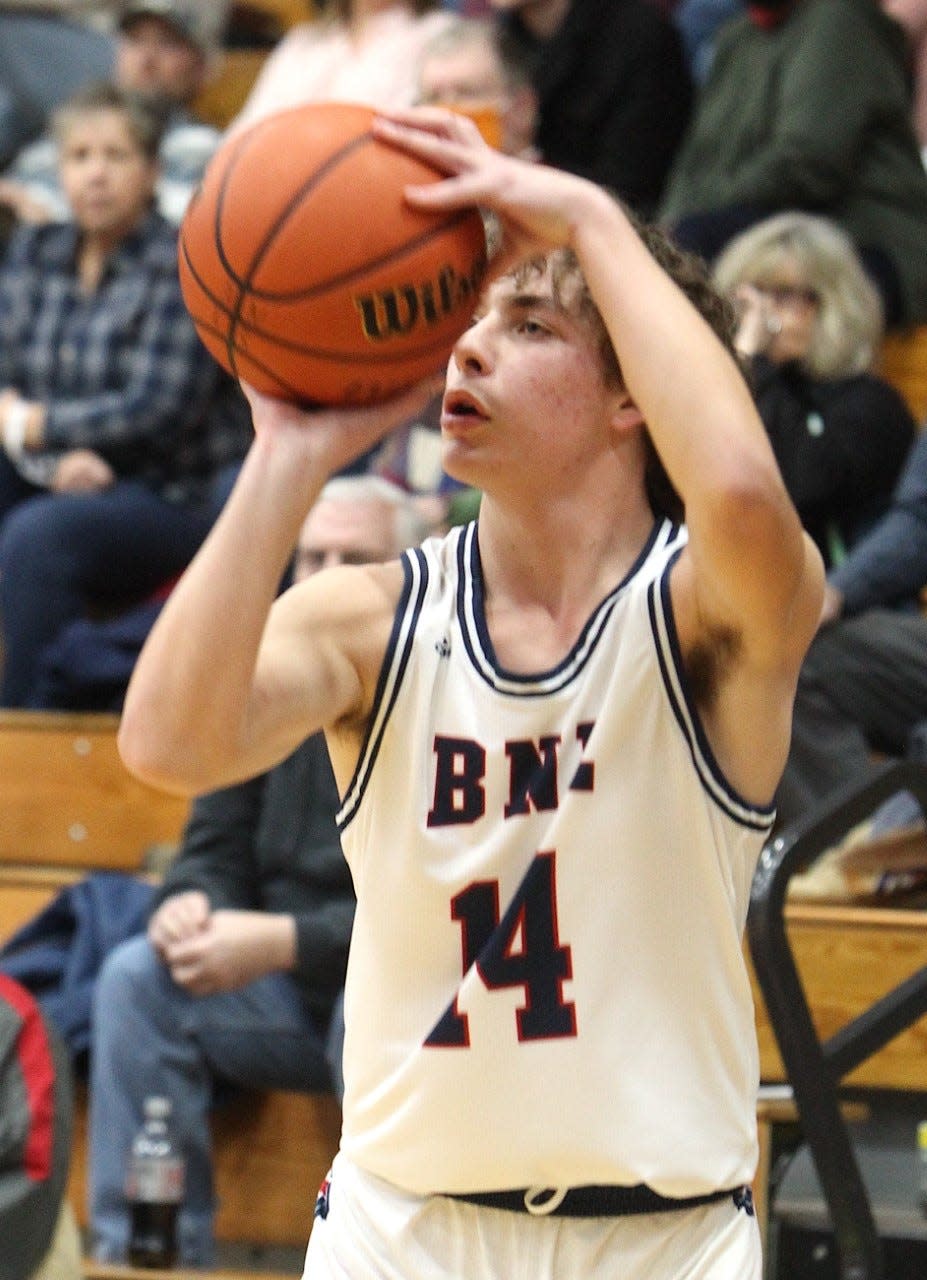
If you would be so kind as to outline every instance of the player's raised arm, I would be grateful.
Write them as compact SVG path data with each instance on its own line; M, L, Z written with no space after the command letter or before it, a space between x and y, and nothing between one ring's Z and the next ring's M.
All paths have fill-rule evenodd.
M261 772L285 756L311 732L347 717L360 717L378 661L375 649L383 635L377 619L392 617L389 567L332 570L274 600L305 516L329 477L421 407L427 390L419 387L385 404L358 410L333 409L309 413L249 392L257 435L237 482L213 530L166 603L142 651L127 692L119 737L120 750L129 768L157 786L194 794ZM401 572L393 565L397 589Z
M500 155L482 143L470 123L433 109L393 114L376 125L383 137L419 153L450 174L445 182L406 193L426 209L477 202L500 217L503 245L496 269L522 257L561 247L572 248L615 347L626 384L670 476L684 500L707 611L735 615L760 644L782 642L782 619L796 607L801 617L809 575L813 597L818 573L810 566L800 523L785 491L768 439L736 360L665 269L660 266L619 204L606 191L579 177ZM814 628L809 609L807 627L797 623L784 643L802 646Z
M800 661L815 629L820 606L821 566L784 488L768 439L734 356L667 269L663 268L623 209L606 191L572 175L511 159L488 150L467 124L433 113L394 115L378 126L384 138L415 151L449 174L445 182L407 192L407 197L427 209L476 202L494 211L502 227L502 262L560 248L572 249L614 346L625 386L684 505L691 541L673 575L673 599L683 652L711 674L711 693L703 707L712 741L734 781L768 800L787 744L791 696ZM737 727L747 714L770 719L770 767L756 771Z

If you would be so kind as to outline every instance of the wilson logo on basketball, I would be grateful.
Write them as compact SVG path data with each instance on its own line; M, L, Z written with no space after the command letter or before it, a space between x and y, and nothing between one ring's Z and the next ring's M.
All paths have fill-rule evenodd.
M355 295L353 300L360 314L364 334L371 341L380 342L407 335L417 329L427 329L436 326L477 295L484 271L485 261L478 257L464 276L449 265L442 266L436 277L417 284L409 283L367 294Z

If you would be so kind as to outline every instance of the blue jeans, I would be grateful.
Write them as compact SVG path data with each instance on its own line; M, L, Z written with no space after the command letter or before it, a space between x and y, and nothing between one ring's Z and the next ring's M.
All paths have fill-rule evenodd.
M330 1088L341 1072L333 1070L326 1038L306 1010L296 984L285 974L272 974L237 991L195 998L175 984L145 935L125 942L110 953L98 976L94 1000L89 1099L89 1210L92 1254L97 1261L118 1262L126 1259L129 1223L124 1190L129 1148L141 1121L144 1097L156 1093L172 1098L174 1130L186 1157L186 1188L179 1218L178 1260L181 1265L207 1268L215 1263L214 1226L215 1206L209 1116L217 1087L272 1088L311 1092ZM337 1013L333 1019L331 1042L335 1053L340 1039Z
M0 461L0 516L3 496L13 497L0 526L0 624L2 628L3 676L0 686L0 705L14 708L28 705L35 691L42 651L68 623L83 617L91 604L120 610L145 598L184 570L205 537L217 513L215 503L172 504L144 485L121 480L103 492L90 494L52 494L28 488L17 497L5 492L17 484Z

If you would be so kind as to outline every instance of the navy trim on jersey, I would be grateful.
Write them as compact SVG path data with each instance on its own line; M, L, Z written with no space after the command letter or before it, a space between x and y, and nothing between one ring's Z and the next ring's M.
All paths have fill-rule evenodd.
M403 589L396 609L390 636L379 675L366 733L352 779L336 817L336 823L340 832L348 825L361 802L409 661L415 632L422 610L429 579L428 563L423 551L416 546L403 553L401 559L404 575Z
M669 584L670 573L682 548L669 559L661 577L649 585L648 592L648 610L662 677L674 715L687 742L696 771L708 795L735 821L751 829L765 832L770 828L775 814L774 806L759 806L746 801L729 782L714 755L692 697L673 615Z
M679 526L665 519L655 523L639 555L620 583L605 596L591 614L574 645L562 661L549 670L530 674L514 673L506 670L497 662L485 617L483 579L478 544L478 521L467 526L457 544L458 583L457 606L458 618L467 654L477 674L496 692L526 697L545 696L562 690L581 673L591 656L620 594L636 576L655 549L667 546L679 535Z

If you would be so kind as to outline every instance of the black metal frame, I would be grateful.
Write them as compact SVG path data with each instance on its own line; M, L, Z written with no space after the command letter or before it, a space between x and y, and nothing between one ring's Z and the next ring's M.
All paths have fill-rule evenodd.
M911 791L927 816L927 765L904 761L884 766L870 782L842 790L812 816L785 829L764 847L752 888L747 931L752 960L793 1093L803 1133L811 1151L829 1212L840 1262L840 1280L885 1280L882 1251L868 1196L839 1106L838 1091L842 1079L927 1011L927 966L916 972L823 1042L818 1038L787 934L784 910L789 879L812 864L887 799L901 790Z

